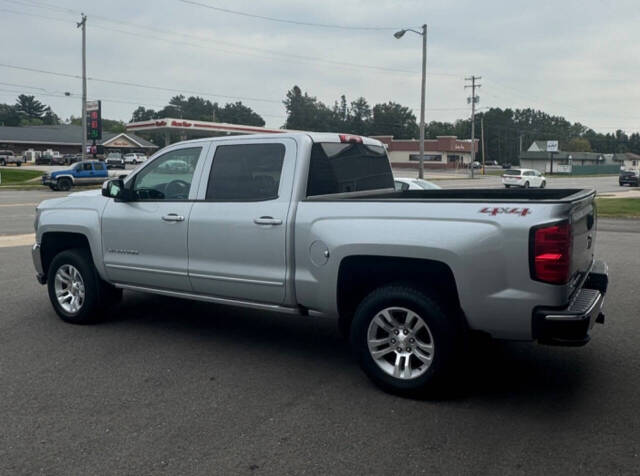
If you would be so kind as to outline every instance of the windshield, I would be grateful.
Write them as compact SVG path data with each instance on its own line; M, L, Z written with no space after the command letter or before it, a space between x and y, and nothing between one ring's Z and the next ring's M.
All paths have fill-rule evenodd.
M390 165L384 147L357 143L315 143L312 147L307 192L307 196L311 196L349 192L394 188L394 181Z

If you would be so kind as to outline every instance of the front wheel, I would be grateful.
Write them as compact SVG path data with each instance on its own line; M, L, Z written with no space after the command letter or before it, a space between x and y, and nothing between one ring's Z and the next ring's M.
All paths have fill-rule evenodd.
M367 296L357 308L351 327L350 339L352 347L362 369L372 381L386 391L408 397L421 397L436 393L444 388L444 382L450 375L459 353L463 332L454 313L445 311L437 301L418 289L402 285L389 285L377 289Z
M4 166L6 165L6 161L4 159L0 159L0 166Z
M22 163L23 162L18 161L16 164L17 167L21 167Z
M70 179L64 177L58 180L57 189L63 191L67 191L71 189L72 183Z
M542 181L540 187L540 188L544 189L546 186L546 181Z
M76 324L88 324L96 322L103 318L103 312L111 305L117 303L122 295L121 291L101 280L94 268L90 252L86 249L78 249L62 250L52 261L48 271L47 281L50 300L56 312L62 320Z

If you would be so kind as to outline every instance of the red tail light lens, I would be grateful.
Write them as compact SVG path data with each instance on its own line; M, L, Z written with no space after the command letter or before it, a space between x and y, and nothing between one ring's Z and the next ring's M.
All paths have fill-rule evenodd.
M537 228L532 231L531 256L532 261L531 266L531 270L533 279L552 284L564 284L568 282L570 278L571 258L571 245L572 241L571 226L568 222L555 225Z
M363 143L363 140L361 136L345 134L339 134L340 141L343 143Z

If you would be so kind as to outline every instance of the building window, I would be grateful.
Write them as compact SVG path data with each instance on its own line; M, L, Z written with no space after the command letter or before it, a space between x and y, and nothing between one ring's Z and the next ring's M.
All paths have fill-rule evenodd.
M424 154L424 160L427 161L434 161L441 162L442 160L442 155L440 154ZM418 154L410 154L409 156L409 160L412 161L419 161L420 159L420 155Z
M456 154L457 155L447 155L447 158L448 162L454 163L456 162L460 162L462 161L462 157L461 156Z

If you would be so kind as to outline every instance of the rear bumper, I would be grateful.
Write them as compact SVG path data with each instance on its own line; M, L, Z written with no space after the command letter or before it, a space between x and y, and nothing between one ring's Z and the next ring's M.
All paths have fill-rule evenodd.
M586 344L590 339L590 332L595 322L604 323L604 315L602 311L604 300L608 285L608 268L605 262L596 261L584 283L582 288L578 290L568 306L561 308L549 308L541 307L535 309L533 314L532 329L534 338L543 344L573 346L580 346Z

